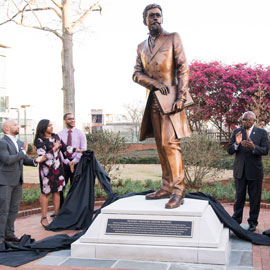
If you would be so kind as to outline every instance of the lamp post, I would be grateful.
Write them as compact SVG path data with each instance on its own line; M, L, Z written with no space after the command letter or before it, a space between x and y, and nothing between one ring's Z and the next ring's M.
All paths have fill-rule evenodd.
M26 128L27 130L27 124L26 109L28 107L30 107L30 105L21 105L20 107L24 109L24 126L23 124L24 130L24 136L25 136L24 140L27 141L27 135L26 130L27 132Z

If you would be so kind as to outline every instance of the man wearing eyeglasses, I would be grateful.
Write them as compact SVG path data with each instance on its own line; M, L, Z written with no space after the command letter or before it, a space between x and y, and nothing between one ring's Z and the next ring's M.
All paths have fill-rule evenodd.
M250 209L248 221L249 226L248 231L254 232L258 223L258 218L260 209L260 205L262 188L263 173L262 156L268 154L268 137L267 132L263 129L255 126L256 116L252 111L246 111L242 117L242 126L234 131L230 140L227 150L230 155L235 153L234 170L234 175L236 192L234 206L234 213L232 217L234 219L240 224L242 223L243 210L246 198L246 190L248 190L250 205Z
M63 118L66 128L58 133L58 134L60 138L67 146L71 146L76 148L79 149L86 150L87 146L86 136L84 132L80 130L75 127L75 119L73 114L69 113L66 113ZM75 171L76 171L77 165L79 162L82 154L80 153L74 152L65 157L62 154L62 160L64 167L64 171L65 183L67 186L67 184L70 179L70 184L72 184ZM63 192L62 190L60 193L60 207L61 207L64 201L64 197Z
M162 27L163 19L162 10L160 6L152 3L144 8L143 17L144 24L149 28L149 37L144 41L138 45L136 64L134 68L133 79L134 81L147 89L148 98L141 126L140 135L140 141L154 137L157 145L157 149L162 169L162 187L153 193L146 195L146 200L154 200L158 199L169 198L168 202L165 204L165 208L170 209L176 208L183 204L185 194L184 171L180 145L180 139L191 135L190 128L183 108L187 98L188 90L189 71L181 40L179 34L166 32ZM176 94L174 102L172 105L172 114L162 114L160 106L154 93L160 93L165 96L169 94L172 87L176 89Z

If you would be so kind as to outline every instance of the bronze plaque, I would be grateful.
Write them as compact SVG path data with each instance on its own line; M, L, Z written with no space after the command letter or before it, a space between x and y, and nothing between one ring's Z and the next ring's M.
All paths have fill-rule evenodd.
M161 220L154 220L132 219L108 219L106 231L106 234L113 234L136 235L145 235L162 236L185 237L192 237L192 221L183 221Z

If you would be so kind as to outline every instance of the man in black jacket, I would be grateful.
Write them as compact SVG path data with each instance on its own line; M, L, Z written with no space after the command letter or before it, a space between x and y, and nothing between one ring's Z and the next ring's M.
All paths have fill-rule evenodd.
M258 223L258 217L260 208L263 174L262 155L268 155L268 136L265 130L255 126L256 116L252 111L246 111L242 117L242 127L235 130L234 131L230 140L227 151L231 155L235 153L234 169L234 173L236 193L234 207L234 213L232 217L240 224L242 221L243 210L246 198L246 190L248 187L248 191L250 203L250 209L248 222L249 226L248 231L255 231Z

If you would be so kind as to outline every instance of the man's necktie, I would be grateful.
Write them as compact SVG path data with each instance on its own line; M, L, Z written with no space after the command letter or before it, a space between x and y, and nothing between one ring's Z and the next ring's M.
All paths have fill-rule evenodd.
M68 130L67 145L68 146L72 146L72 131L70 130ZM67 151L67 157L68 159L72 159L72 153L68 153Z
M151 36L150 36L149 40L149 44L150 52L152 53L153 50L155 45L155 38Z
M246 129L246 138L248 141L249 135L249 129Z

